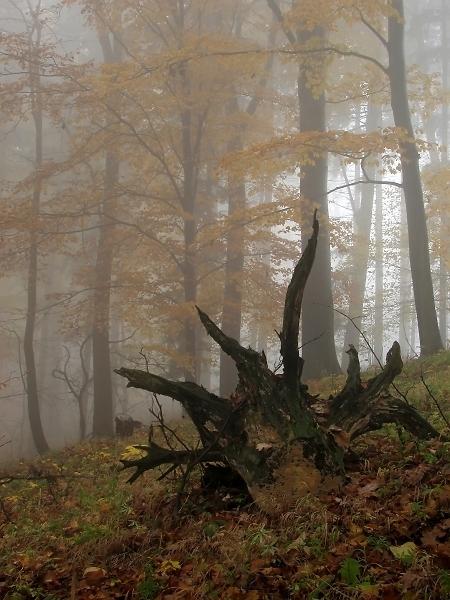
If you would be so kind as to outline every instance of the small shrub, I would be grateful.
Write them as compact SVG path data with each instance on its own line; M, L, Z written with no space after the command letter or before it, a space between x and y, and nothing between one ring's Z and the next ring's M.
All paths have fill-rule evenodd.
M339 571L340 579L346 584L350 586L356 586L359 582L361 578L361 566L359 562L355 559L351 557L347 557L343 562Z
M139 600L154 600L158 594L160 590L160 585L156 578L154 568L152 564L148 564L145 570L145 576L143 581L138 585L137 592Z

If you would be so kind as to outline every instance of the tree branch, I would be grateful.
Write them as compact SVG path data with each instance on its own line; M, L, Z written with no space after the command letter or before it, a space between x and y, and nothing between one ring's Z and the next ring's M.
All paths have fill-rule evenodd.
M288 41L294 46L297 42L295 34L286 26L282 12L278 3L274 0L267 0L267 3L277 21L279 22Z
M194 450L173 450L164 448L152 442L148 446L138 445L132 447L143 450L147 453L146 456L132 460L125 459L121 460L124 470L131 468L136 468L135 472L127 482L132 483L138 479L145 471L153 469L165 464L169 464L175 467L194 463L205 462L222 462L226 460L220 451L211 450L205 453L204 449Z
M202 323L209 336L216 342L225 353L233 359L237 366L238 370L242 369L247 365L249 360L252 361L262 358L260 354L251 348L245 348L239 344L237 340L226 335L210 318L210 317L197 306L196 308Z
M313 265L317 244L319 232L319 223L317 217L317 210L315 210L313 220L313 234L309 240L306 248L296 266L294 270L292 278L287 290L284 309L282 330L280 335L281 349L281 354L283 359L284 371L284 376L286 381L290 387L295 388L298 383L301 372L301 361L298 350L299 324L302 303L305 286Z
M228 401L209 392L204 388L192 382L180 382L172 381L145 371L134 369L122 368L114 370L117 374L128 379L127 387L132 387L145 390L153 393L168 396L181 403L186 410L201 434L208 434L205 425L208 420L215 424L220 426L229 415L231 410Z
M367 407L354 422L348 432L351 440L371 431L379 429L386 423L394 423L401 426L411 434L420 439L431 439L440 437L439 432L424 418L420 414L415 408L405 403L403 400L387 395L379 397L377 402Z
M372 397L384 390L388 388L388 386L392 384L396 376L400 374L403 368L403 362L401 356L400 344L395 340L386 357L386 364L381 372L375 377L368 381L366 391L362 394L361 399L362 400Z
M340 413L347 412L351 412L356 399L359 397L363 388L361 383L360 364L358 353L354 346L351 343L349 348L346 352L349 356L349 361L347 371L347 378L345 386L341 391L332 401L330 411L330 419L333 423Z

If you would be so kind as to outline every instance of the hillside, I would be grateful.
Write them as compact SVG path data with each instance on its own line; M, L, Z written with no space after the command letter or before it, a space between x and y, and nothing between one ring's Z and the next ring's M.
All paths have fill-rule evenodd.
M359 461L352 454L347 461L348 482L339 494L331 493L320 498L305 498L293 511L271 518L249 503L244 493L209 493L199 491L200 473L195 474L192 484L180 498L175 483L168 478L158 482L158 473L149 473L130 487L117 467L119 456L129 445L145 442L145 434L127 441L87 442L35 461L11 467L0 486L0 597L10 600L93 599L175 599L216 598L229 599L324 598L437 599L450 598L450 443L445 441L417 442L393 428L387 428L358 442ZM450 353L443 353L424 361L411 361L398 381L399 389L445 434L445 424L439 412L450 415ZM330 380L313 383L313 387L331 391L339 382ZM184 422L172 424L183 438L191 436Z

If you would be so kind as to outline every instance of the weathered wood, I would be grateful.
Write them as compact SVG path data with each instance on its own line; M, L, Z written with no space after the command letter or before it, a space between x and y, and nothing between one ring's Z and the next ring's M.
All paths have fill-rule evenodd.
M342 415L353 410L353 406L355 399L359 397L363 389L361 380L360 365L358 353L353 345L351 344L347 353L349 356L349 362L347 372L347 379L344 388L332 399L330 413L330 422L333 422Z
M371 403L354 419L352 425L348 424L349 430L350 440L354 440L364 434L380 429L384 424L393 423L402 427L411 434L419 439L426 440L439 437L439 432L413 407L407 404L403 400L386 393L379 396L375 402Z
M203 463L207 463L224 460L223 456L219 451L209 450L194 450L190 451L184 450L172 450L164 448L152 442L148 445L135 445L134 448L145 451L146 455L135 459L123 459L122 462L124 469L135 468L135 472L128 481L131 483L140 477L145 471L169 464L174 466L189 465Z
M264 354L243 346L223 332L201 309L197 308L200 319L209 335L234 360L240 378L235 393L229 398L218 397L195 383L172 381L141 370L121 368L115 372L128 379L128 386L170 396L182 404L198 431L203 447L195 450L175 450L162 448L152 443L144 448L147 456L134 460L123 460L123 467L137 469L129 481L133 481L146 471L167 464L174 467L186 464L188 473L195 464L217 461L236 472L245 482L251 495L262 508L270 512L292 507L301 495L318 492L322 485L336 484L344 473L343 454L352 440L389 422L397 423L414 435L425 439L439 435L417 411L401 399L395 398L389 391L390 385L403 368L399 344L395 342L387 355L385 367L374 377L364 384L361 380L360 365L357 350L352 346L348 349L349 361L347 380L340 394L325 400L310 397L307 386L301 382L302 361L298 348L299 324L303 293L313 263L318 239L319 225L315 214L312 236L294 271L286 296L280 341L284 371L280 376L270 370Z
M302 366L302 361L299 355L298 343L299 333L299 327L302 303L305 287L314 262L319 232L319 224L317 218L317 211L315 211L313 221L313 232L312 236L309 240L306 248L295 268L286 295L284 309L282 330L280 335L281 349L281 355L283 359L284 371L284 378L287 384L291 389L296 390L301 376Z
M346 383L342 391L332 400L330 412L329 422L333 424L343 426L346 430L350 429L345 425L347 419L351 421L366 409L367 405L383 391L389 387L397 375L401 373L403 366L399 343L395 341L392 347L387 354L385 366L381 372L367 382L364 388L361 383L359 357L356 349L352 346L348 349L349 359L348 374Z
M227 401L209 392L203 387L191 382L184 382L172 381L150 373L146 371L134 369L121 368L114 371L118 374L128 379L127 387L133 387L148 391L153 393L166 395L180 402L185 408L196 410L206 415L208 419L218 419L219 421L229 415L230 409Z
M380 428L387 423L394 423L401 426L412 434L422 439L428 439L439 435L437 431L411 406L406 403L404 399L394 397L388 391L395 378L401 373L403 365L399 343L394 342L386 357L386 363L381 372L371 379L363 386L361 381L359 360L357 351L352 345L348 351L349 357L348 376L345 386L341 392L330 401L330 407L328 419L328 426L338 427L347 433L350 441L366 433Z
M204 444L209 444L213 433L205 426L208 421L219 427L229 416L232 409L227 400L221 398L192 382L184 382L172 381L145 371L136 369L121 368L114 371L129 380L127 386L145 390L152 393L166 395L178 401L184 408L196 427Z

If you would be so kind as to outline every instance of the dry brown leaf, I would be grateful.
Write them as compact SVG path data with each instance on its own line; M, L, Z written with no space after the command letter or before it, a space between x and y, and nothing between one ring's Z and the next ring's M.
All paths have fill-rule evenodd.
M372 496L376 497L378 495L374 493L377 491L375 490L379 489L384 482L381 480L377 479L368 483L358 490L358 494L359 496L367 498Z
M91 566L84 569L83 576L88 584L89 585L97 585L101 583L105 579L107 575L106 571L103 568L95 566Z

